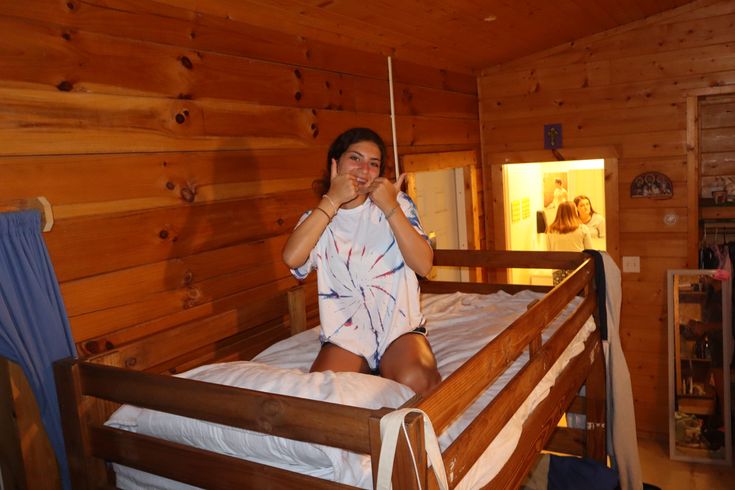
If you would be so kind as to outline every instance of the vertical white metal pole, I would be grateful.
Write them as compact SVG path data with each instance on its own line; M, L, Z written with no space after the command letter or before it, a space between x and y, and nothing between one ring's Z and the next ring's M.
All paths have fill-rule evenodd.
M388 67L389 87L390 100L391 122L392 135L395 170L395 178L398 179L400 172L399 166L397 145L396 128L395 108L394 103L393 77L392 72L392 59L390 55L387 58Z

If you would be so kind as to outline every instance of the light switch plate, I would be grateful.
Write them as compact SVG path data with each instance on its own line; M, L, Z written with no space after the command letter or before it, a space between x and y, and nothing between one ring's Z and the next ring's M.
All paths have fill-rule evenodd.
M622 264L623 272L630 273L640 273L640 257L636 256L622 256Z

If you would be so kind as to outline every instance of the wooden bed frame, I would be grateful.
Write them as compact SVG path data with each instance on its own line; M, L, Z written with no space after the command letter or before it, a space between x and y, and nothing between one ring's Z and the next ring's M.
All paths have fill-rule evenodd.
M166 375L209 362L251 357L254 353L243 355L243 340L232 336L225 339L201 330L189 333L192 344L189 352L170 352L165 338L154 338L83 360L62 360L54 366L70 467L74 489L114 487L114 476L105 461L111 461L201 487L216 489L235 488L347 488L351 487L147 436L107 427L102 424L119 405L125 403L298 440L333 446L372 455L374 482L380 448L380 418L392 409L364 409L207 383ZM526 349L530 350L529 362L442 454L452 488L459 482L567 346L590 315L596 314L597 303L594 280L594 259L583 253L552 253L436 250L434 264L468 267L486 271L513 267L575 270L556 288L496 284L422 282L422 292L444 292L465 291L483 293L529 289L549 291L500 335L483 348L424 398L414 397L403 406L423 409L439 434ZM605 371L599 330L595 330L587 339L584 352L570 361L549 394L526 420L518 447L488 488L517 488L524 480L543 448L605 461ZM407 416L408 436L419 457L421 488L438 488L433 472L427 469L421 414ZM394 489L419 488L405 439L399 438L393 475ZM283 312L289 311L292 333L306 327L303 288L290 293ZM542 344L541 332L573 298L581 294L585 298L549 341ZM587 414L586 429L557 429L557 423L566 411ZM186 336L186 325L166 335ZM586 383L586 398L577 396L579 388Z

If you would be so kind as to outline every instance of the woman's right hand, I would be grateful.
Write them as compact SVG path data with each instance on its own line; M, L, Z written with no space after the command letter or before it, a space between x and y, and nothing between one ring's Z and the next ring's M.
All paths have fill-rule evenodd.
M330 183L330 188L327 194L338 206L355 198L358 194L358 186L357 177L351 174L338 174L336 159L332 159Z

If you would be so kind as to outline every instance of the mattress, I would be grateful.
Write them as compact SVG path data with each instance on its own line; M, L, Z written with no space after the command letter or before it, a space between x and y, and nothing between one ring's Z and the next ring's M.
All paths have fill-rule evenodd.
M386 406L396 408L414 394L403 385L379 377L353 373L306 373L319 350L318 327L276 343L255 357L252 362L226 363L197 368L179 376L249 387L229 379L248 377L248 383L264 383L263 391L273 391L371 408ZM108 425L164 438L283 468L364 488L372 488L370 456L285 439L267 444L284 446L273 449L278 457L268 461L268 454L243 454L241 449L230 443L232 430L252 438L254 433L200 421L209 435L203 437L200 433L170 436L170 430L179 431L178 424L192 421L185 418L124 405L109 419ZM523 291L513 295L503 292L486 295L463 293L435 295L422 294L422 309L427 320L428 338L436 356L440 373L444 379L525 312L529 303L544 296L539 292ZM556 378L570 360L583 351L585 340L596 327L590 318L551 369L458 485L458 489L473 489L484 485L494 478L515 449L521 434L523 423L531 412L547 395ZM438 435L440 448L444 450L527 362L529 356L525 352L460 416ZM143 488L173 490L196 488L191 486L115 464L118 487L124 489ZM544 342L552 335L581 299L577 297L543 333ZM252 381L251 371L260 374L270 369L274 370L274 376L263 375L261 380ZM224 440L225 444L212 448L204 439ZM321 391L320 395L298 393L305 390ZM213 372L220 376L213 381L209 377ZM451 481L452 467L447 467L447 473ZM253 445L262 445L263 441L257 441Z

